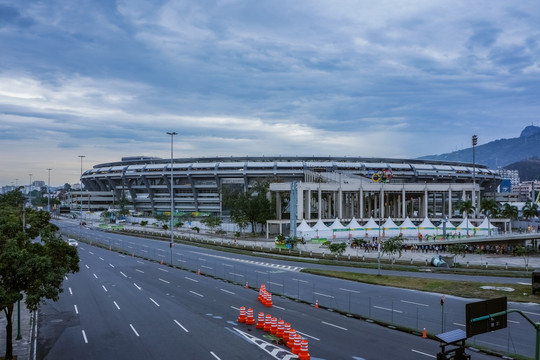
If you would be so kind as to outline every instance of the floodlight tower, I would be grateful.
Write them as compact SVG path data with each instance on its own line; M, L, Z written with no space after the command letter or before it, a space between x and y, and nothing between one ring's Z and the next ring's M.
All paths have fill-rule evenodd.
M170 183L171 181L170 188L170 201L171 199L170 208L170 249L171 263L171 267L173 264L173 254L174 232L174 218L173 220L174 212L174 200L173 177L173 140L174 136L178 134L177 132L166 132L171 138L171 162L170 166L171 176Z

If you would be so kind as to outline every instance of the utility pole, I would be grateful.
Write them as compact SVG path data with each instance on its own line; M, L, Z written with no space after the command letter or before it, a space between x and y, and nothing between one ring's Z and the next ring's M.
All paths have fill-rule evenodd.
M171 162L170 166L171 176L170 183L171 181L170 188L170 201L171 199L170 208L170 249L171 263L171 267L173 264L173 254L174 232L174 200L173 177L173 137L179 133L173 132L166 132L171 138Z
M52 170L51 168L47 168L48 172L48 184L47 188L48 200L48 210L49 214L51 212L50 203L50 171Z
M78 155L78 156L80 159L81 166L80 167L80 200L79 202L80 208L79 227L80 225L79 231L80 233L79 238L80 236L79 240L81 239L82 223L82 186L83 188L82 181L82 166L83 158L86 156L82 155Z
M476 193L475 168L475 147L477 144L477 135L473 135L472 138L473 158L473 185L472 200L472 204L474 208L473 211L474 216L476 216Z

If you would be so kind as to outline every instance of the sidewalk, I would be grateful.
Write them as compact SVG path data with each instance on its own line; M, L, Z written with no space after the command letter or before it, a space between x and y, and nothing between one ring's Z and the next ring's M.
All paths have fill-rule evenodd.
M26 308L24 301L21 301L20 308L21 312L20 317L20 332L22 337L21 341L16 339L18 332L18 320L17 304L15 307L13 317L13 355L17 357L18 360L29 360L34 358L31 353L32 345L33 314ZM6 319L3 311L0 316L0 356L2 359L5 355L6 349Z

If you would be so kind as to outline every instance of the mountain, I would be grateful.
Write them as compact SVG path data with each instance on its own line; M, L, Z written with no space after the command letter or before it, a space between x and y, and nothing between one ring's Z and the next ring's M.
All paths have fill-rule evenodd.
M531 125L526 127L517 138L503 139L496 140L482 145L475 146L475 162L478 164L486 165L490 168L494 169L523 161L527 159L540 158L540 127ZM431 155L420 157L419 159L433 160L454 161L472 163L473 161L472 147L466 149L439 155Z
M506 166L505 168L511 170L518 170L520 176L520 180L525 181L540 180L540 159L536 157L520 161Z

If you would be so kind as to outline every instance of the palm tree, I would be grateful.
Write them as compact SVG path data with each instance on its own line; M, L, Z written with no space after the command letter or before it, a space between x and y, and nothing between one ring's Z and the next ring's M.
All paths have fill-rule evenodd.
M467 216L475 211L475 208L472 203L472 200L468 200L464 201L460 201L458 204L457 208L460 213L464 214L464 217Z
M522 213L526 220L528 221L532 218L536 217L538 214L538 206L537 204L530 201L527 201L522 209ZM530 231L531 226L529 225L528 227Z
M500 209L499 204L493 199L482 199L480 206L480 210L486 217L491 218L497 217L500 213Z
M518 208L515 206L511 205L508 203L507 203L503 205L503 209L501 210L500 215L505 218L513 219L517 219L518 215Z

